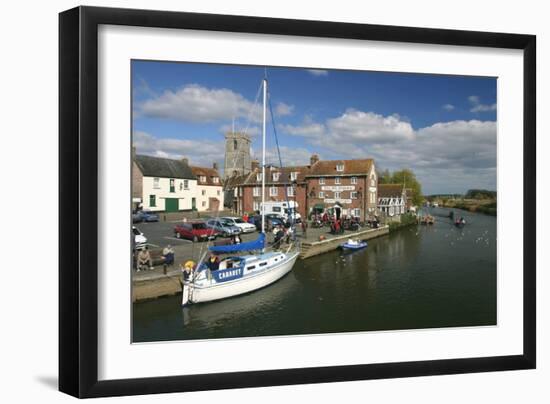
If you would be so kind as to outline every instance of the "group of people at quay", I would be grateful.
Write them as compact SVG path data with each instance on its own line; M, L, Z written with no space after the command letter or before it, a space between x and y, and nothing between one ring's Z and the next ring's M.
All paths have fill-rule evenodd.
M346 230L355 231L359 230L363 226L367 226L373 228L378 228L380 223L377 216L373 216L364 223L361 223L360 219L353 215L348 215L344 214L340 215L329 215L326 211L322 214L314 214L312 217L312 227L318 228L321 227L330 227L330 234L342 234Z
M137 254L136 261L136 271L150 270L154 269L153 258L147 244L139 249ZM174 250L169 243L167 246L163 248L161 258L162 266L163 264L165 267L174 265L174 258L175 254Z

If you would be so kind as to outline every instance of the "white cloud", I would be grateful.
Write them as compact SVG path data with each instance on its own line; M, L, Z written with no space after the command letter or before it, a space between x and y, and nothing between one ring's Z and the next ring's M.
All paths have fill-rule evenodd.
M473 95L468 97L468 101L470 102L471 106L470 112L476 113L481 112L483 112L496 111L497 107L497 103L491 104L482 104L480 100L479 96L478 96Z
M430 192L454 191L461 192L473 187L496 188L496 122L475 120L438 123L416 130L407 122L397 115L384 116L371 112L365 112L349 109L339 117L328 119L323 123L317 123L308 118L301 126L284 125L280 128L288 134L304 137L306 143L322 151L325 158L374 158L379 168L399 169L404 167L413 169Z
M283 116L292 115L295 106L286 104L284 102L280 102L276 105L275 109L275 113L274 111L275 116Z
M189 84L175 91L167 90L160 95L149 99L137 105L137 112L142 116L171 119L195 123L207 123L225 121L242 118L257 122L261 121L261 106L248 100L240 94L226 88L216 89L211 89L195 84Z
M409 139L413 137L414 131L410 123L402 120L398 115L385 116L371 112L365 112L354 109L348 109L339 117L327 120L326 125L329 132L335 140L340 141L352 140L361 141L371 141L385 143Z
M242 132L247 134L252 137L253 137L257 136L261 134L261 129L259 126L249 125L244 127L236 124L234 128L236 132ZM228 132L232 132L233 130L233 125L229 124L225 124L225 125L220 126L219 131L224 134Z
M280 146L280 153L283 166L293 166L308 165L310 161L310 158L313 153L305 148L300 148L285 146ZM275 147L266 150L266 164L272 164L278 166L280 165L279 156ZM261 160L261 156L255 156L255 158Z
M328 76L329 72L327 70L319 69L306 69L310 74L317 77L324 76Z
M223 168L223 160L224 156L223 151L225 146L223 140L217 141L207 140L203 139L199 140L162 138L158 138L148 133L140 131L136 131L133 135L133 146L135 146L137 154L142 154L165 158L178 159L185 157L189 159L190 164L200 166L211 167L214 162L217 162L219 167Z
M442 106L443 109L447 111L451 111L455 109L454 105L450 104L446 104Z

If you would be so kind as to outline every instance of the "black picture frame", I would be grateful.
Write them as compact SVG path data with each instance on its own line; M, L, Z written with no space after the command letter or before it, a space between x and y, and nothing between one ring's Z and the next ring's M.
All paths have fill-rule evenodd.
M60 13L59 20L59 244L59 390L80 398L299 384L509 370L536 368L536 195L536 36L526 35L314 21L143 10L79 7ZM98 238L98 28L101 24L316 37L380 41L518 49L523 51L524 68L523 111L523 169L524 181L523 194L524 206L530 206L523 211L523 355L490 357L289 369L98 381L98 259L97 254Z

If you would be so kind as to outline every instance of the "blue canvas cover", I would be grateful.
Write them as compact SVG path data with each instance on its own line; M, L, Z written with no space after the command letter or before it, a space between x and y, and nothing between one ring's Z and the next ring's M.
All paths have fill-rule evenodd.
M259 250L265 248L265 235L263 232L256 240L245 242L238 244L218 246L213 246L209 247L209 251L219 254L233 253L235 252L244 251Z

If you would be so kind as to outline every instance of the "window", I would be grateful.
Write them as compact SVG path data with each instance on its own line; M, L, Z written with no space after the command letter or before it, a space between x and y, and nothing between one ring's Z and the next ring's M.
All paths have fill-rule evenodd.
M256 173L256 179L258 182L262 181L262 173L258 173L257 175Z
M185 180L183 181L184 189L187 190L189 189L189 180Z
M323 177L321 178L319 178L319 183L320 185L324 185L325 183L325 178Z
M339 184L341 183L341 179L340 177L336 177L335 180L334 184L335 182L335 184Z
M375 176L373 173L371 176L371 185L372 187L376 186L376 181Z
M255 211L259 211L260 207L260 203L256 201L254 201L253 206L253 210Z
M351 184L357 184L357 177L351 177Z
M169 185L170 187L170 191L171 193L175 192L175 181L174 179L170 179Z
M376 201L376 196L375 192L371 192L369 193L370 197L370 201L368 202L372 203L375 203Z
M221 193L220 190L217 190L217 196L220 196Z
M278 194L278 188L276 187L270 187L270 196L277 196Z
M219 182L219 177L215 176L211 179L213 179L213 183L218 184Z
M272 212L280 213L282 210L280 206L273 206L271 210L272 210Z
M153 188L156 189L160 189L160 178L156 177L153 180Z
M287 188L287 195L290 196L294 196L294 188L290 186L288 187Z
M337 171L341 172L344 171L344 165L342 164L338 164L336 167Z
M321 192L319 192L318 196L321 200L322 199L326 196L324 196L324 192L322 190Z
M206 176L200 176L200 182L204 182L202 183L206 182Z
M357 199L358 195L357 197L357 192L352 191L351 193L350 191L350 198L353 199Z
M340 199L341 196L341 192L334 192L334 199Z
M253 195L254 197L258 197L261 196L261 188L259 187L254 187L253 190Z
M291 172L290 175L290 180L293 181L297 180L298 174L298 172Z
M156 207L156 195L150 195L149 198L149 206L152 207Z
M201 192L202 196L205 196L206 194L206 190L202 190Z
M236 139L234 140L233 141L233 150L237 150L238 148L238 143Z
M274 182L278 181L280 176L280 173L278 172L276 172L272 174L272 178Z
M202 201L202 207L205 207L206 205L206 201Z
M353 215L356 217L360 217L361 215L361 210L359 208L355 208L354 210L353 208Z

